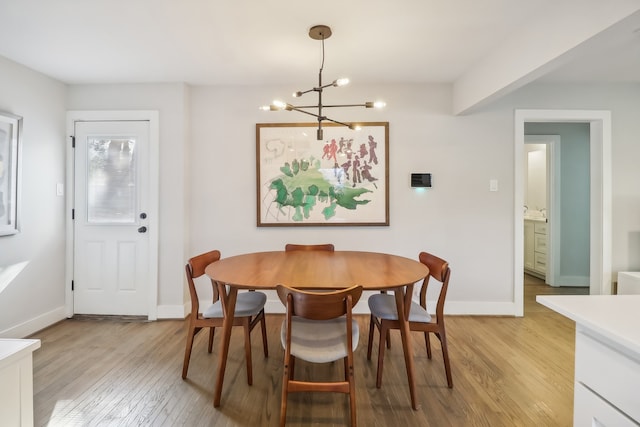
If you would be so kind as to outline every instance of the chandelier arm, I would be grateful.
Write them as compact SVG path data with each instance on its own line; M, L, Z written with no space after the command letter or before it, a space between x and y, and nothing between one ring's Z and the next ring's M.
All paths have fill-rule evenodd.
M323 120L327 120L326 117L321 117L320 115L313 113L300 109L300 107L291 106L290 110L293 111L295 111L309 115L310 115L319 119Z
M350 124L346 123L331 119L332 118L324 117L323 120L328 121L341 125L351 128L352 128L352 124Z
M366 107L366 104L346 104L342 105L323 105L323 108L344 107ZM319 106L315 105L307 105L303 106L291 106L294 108L316 108Z
M298 97L305 94L316 90L316 88L312 88L304 91L298 91L296 92L296 96Z
M343 107L366 107L366 104L345 104L341 105L323 105L323 108Z

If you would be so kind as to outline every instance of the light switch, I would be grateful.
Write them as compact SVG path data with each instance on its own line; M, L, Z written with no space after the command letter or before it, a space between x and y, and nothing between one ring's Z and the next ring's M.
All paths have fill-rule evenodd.
M56 186L56 195L59 196L63 196L64 194L64 184L62 183L57 183Z
M498 180L496 179L491 179L489 185L489 191L495 192L498 191Z

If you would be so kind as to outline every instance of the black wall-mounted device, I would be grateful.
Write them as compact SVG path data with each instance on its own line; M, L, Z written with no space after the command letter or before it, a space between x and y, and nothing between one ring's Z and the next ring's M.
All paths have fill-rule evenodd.
M431 173L411 173L411 187L415 188L428 187L432 187L431 178Z

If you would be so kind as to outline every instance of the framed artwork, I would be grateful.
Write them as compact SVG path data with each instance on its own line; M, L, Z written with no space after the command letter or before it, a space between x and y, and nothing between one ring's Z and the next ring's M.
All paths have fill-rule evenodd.
M324 140L316 140L317 123L277 123L256 125L257 226L389 226L389 169L389 122L362 123L358 130L331 123L323 124Z
M22 134L22 117L17 116L7 113L0 112L0 236L16 234L19 230L18 216L19 212L18 206L19 176L19 160L20 146Z

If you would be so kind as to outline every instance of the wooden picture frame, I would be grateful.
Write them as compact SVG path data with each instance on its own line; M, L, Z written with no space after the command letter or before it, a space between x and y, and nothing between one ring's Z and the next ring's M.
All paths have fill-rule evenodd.
M22 117L7 113L0 112L0 236L12 235L19 232L19 178L20 156L22 132Z
M389 126L388 122L361 123L359 130L352 130L347 127L331 123L323 123L323 140L316 140L317 123L275 123L256 124L257 226L389 226Z

